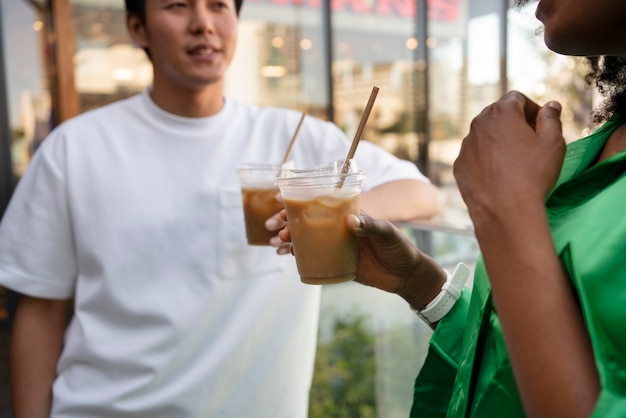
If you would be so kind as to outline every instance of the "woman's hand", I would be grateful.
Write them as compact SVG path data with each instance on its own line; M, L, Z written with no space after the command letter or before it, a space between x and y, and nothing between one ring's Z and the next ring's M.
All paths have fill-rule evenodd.
M446 279L446 273L434 260L422 253L408 237L392 223L386 220L376 219L362 213L360 216L348 215L346 219L348 230L358 237L359 257L356 282L398 294L403 298L415 309L421 309L436 297Z
M454 165L454 174L460 190L475 223L489 220L526 204L543 204L545 197L557 181L565 152L565 142L561 133L560 106L557 102L550 102L541 107L519 92L510 92L493 104L484 109L473 121L469 133L462 143L461 151Z
M389 221L378 219L362 214L361 216L347 215L346 224L349 231L358 237L359 255L356 281L360 283L393 293L397 293L403 287L405 282L414 273L422 255L410 239Z
M400 295L415 309L421 309L438 294L446 277L445 273L431 258L420 252L411 240L405 234L389 221L373 218L363 213L358 216L349 214L346 218L346 224L349 231L358 237L359 255L357 270L356 282ZM283 244L291 241L289 229L286 227L279 232L279 237ZM286 246L273 243L278 249L279 254L289 251ZM286 221L286 212L281 211L282 219Z

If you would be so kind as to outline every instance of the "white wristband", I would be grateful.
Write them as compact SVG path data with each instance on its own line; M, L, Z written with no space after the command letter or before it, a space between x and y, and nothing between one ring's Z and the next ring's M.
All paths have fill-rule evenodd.
M439 321L451 310L455 303L460 297L461 292L470 274L470 270L464 263L460 262L456 267L452 275L447 271L447 279L438 295L421 310L414 310L418 316L428 324L431 324Z

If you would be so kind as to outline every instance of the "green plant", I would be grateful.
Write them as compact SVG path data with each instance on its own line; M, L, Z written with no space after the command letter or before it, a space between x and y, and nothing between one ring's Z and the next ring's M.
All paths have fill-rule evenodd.
M375 387L376 371L374 347L374 338L367 328L363 315L350 318L338 319L333 326L333 338L329 341L318 345L315 367L310 399L309 418L376 418L376 398Z

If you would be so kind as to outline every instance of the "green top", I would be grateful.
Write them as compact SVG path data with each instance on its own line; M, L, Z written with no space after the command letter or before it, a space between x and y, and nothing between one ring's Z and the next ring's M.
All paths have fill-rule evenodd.
M568 145L559 181L545 202L556 250L578 296L592 341L596 363L601 381L601 394L592 417L613 418L626 416L626 292L626 270L623 259L626 255L626 150L598 163L594 164L609 136L624 120L608 122L591 135ZM449 314L440 322L431 339L428 356L416 380L411 418L455 417L506 418L524 417L524 413L505 346L498 316L493 308L490 287L483 261L479 258L475 272L473 290L466 289Z

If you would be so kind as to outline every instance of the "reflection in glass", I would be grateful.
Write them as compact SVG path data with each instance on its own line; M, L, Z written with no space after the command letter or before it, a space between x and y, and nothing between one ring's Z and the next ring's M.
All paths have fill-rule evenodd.
M20 178L28 164L35 149L49 131L51 123L51 99L46 79L44 38L47 33L43 17L39 13L37 9L23 1L0 2L0 16L4 32L5 69L7 77L6 83L8 92L8 112L11 135L10 142L13 173L16 178Z

